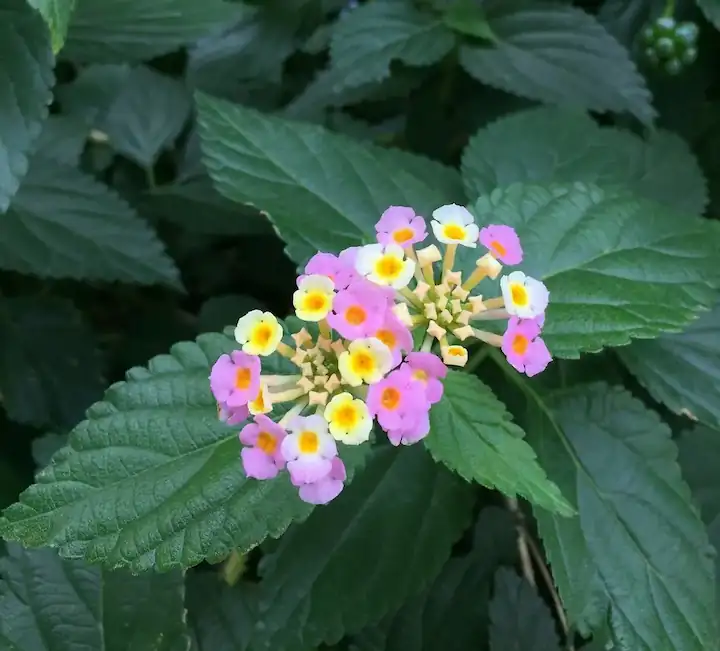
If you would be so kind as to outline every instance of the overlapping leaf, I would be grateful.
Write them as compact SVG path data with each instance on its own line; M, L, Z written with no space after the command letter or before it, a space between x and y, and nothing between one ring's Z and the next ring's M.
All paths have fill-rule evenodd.
M75 7L76 0L28 0L29 4L36 8L41 14L45 20L50 31L53 51L56 53L60 51L64 43L71 17Z

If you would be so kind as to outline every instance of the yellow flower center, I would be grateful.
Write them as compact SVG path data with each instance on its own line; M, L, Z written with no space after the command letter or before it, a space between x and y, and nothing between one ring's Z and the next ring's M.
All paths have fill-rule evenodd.
M262 347L267 346L273 334L273 329L271 325L263 322L257 325L253 330L251 336L251 341L254 345Z
M516 334L513 338L511 346L514 353L521 355L525 354L528 348L529 344L529 339L521 334Z
M495 254L499 257L505 256L507 253L507 249L500 242L496 241L491 241L490 247Z
M408 227L397 229L397 230L393 232L393 240L398 244L403 244L412 238L414 234L414 231Z
M376 272L379 277L387 279L394 279L399 275L403 268L402 260L395 256L389 255L384 255L379 258L376 264Z
M396 344L396 338L394 334L391 330L387 329L381 329L376 332L375 337L385 344L388 348L393 349Z
M252 401L252 405L253 409L259 412L262 412L266 410L266 407L264 401L264 397L262 387L261 387L256 398Z
M248 389L251 383L252 379L252 374L250 369L246 368L238 368L236 372L235 383L235 387L239 390L244 390Z
M319 440L317 435L314 431L307 430L300 432L298 445L300 452L304 454L313 454L317 452L319 448Z
M428 374L424 370L420 369L417 369L413 371L413 378L422 382L427 383L428 378Z
M446 224L443 229L443 233L446 238L454 240L463 240L465 237L465 229L461 226L457 224Z
M393 410L397 408L400 402L401 398L401 394L399 390L393 387L388 387L383 390L381 396L381 403L384 408L389 410Z
M346 310L345 314L345 318L347 322L351 325L358 326L362 324L366 321L367 315L365 309L358 305L353 305Z
M318 312L326 309L328 304L328 299L327 294L317 291L307 293L303 300L303 310L310 312Z
M511 283L511 294L512 300L514 304L522 307L527 306L529 301L529 296L527 290L523 284L517 283Z
M352 403L347 403L338 408L334 415L334 423L343 428L348 430L355 427L359 419L358 411Z
M257 443L257 447L267 454L274 454L277 448L277 442L276 438L272 434L268 432L263 431L258 434Z
M353 372L358 375L364 375L375 369L375 361L372 355L366 351L356 351L351 357L350 363Z
M447 353L451 356L456 356L460 357L464 356L465 352L464 348L460 346L450 346L447 351Z

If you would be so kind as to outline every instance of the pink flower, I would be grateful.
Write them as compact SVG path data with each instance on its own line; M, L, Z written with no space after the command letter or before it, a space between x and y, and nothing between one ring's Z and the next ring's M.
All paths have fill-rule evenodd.
M544 370L552 359L546 344L539 336L540 332L540 327L535 319L519 319L512 317L503 336L501 348L508 361L515 369L529 377L533 376Z
M424 219L416 215L412 207L390 206L383 214L375 226L378 242L384 245L395 244L406 247L422 241L428 236Z
M413 379L410 369L400 369L390 373L387 377L374 384L370 385L367 397L367 403L370 414L377 418L380 425L387 431L413 429L420 415L429 410L429 404L425 396L424 387Z
M381 341L390 348L392 355L392 367L398 366L402 359L402 353L412 350L413 346L413 339L410 330L404 325L400 321L389 308L385 313L384 321L374 330L368 332L367 336L374 337Z
M218 404L218 418L229 426L240 424L249 418L249 410L246 404L236 408L230 408L223 404Z
M286 436L285 430L279 425L264 415L257 415L252 423L247 424L239 433L240 442L250 447L243 448L241 454L244 468L247 476L260 480L274 478L285 465L285 460L281 452L281 445Z
M328 425L324 418L318 415L304 417L296 417L290 421L289 426L290 433L283 441L281 447L282 454L287 463L287 468L291 476L291 480L296 486L314 483L328 476L332 468L332 461L337 455L337 448L334 440L328 432Z
M347 475L345 465L339 457L335 457L331 462L331 469L329 474L325 477L315 482L307 484L295 483L291 477L294 485L299 486L299 495L302 500L311 504L326 504L336 498L343 489Z
M358 275L354 267L354 262L352 265L347 257L344 259L331 253L319 252L312 257L305 266L305 275L322 275L330 278L338 289L347 287ZM304 276L300 276L299 281Z
M218 402L231 409L243 406L256 397L260 387L260 379L261 363L259 357L236 350L229 354L222 355L214 364L210 375L210 384L212 392Z
M328 315L327 319L329 324L344 338L352 340L369 336L370 331L377 329L383 322L387 309L387 301L377 291L366 288L364 284L353 283L349 289L340 291L334 298L332 311Z
M412 421L407 423L402 427L388 430L387 433L389 441L395 446L402 445L411 445L421 440L427 436L430 430L429 409L417 413L416 417Z
M414 352L407 355L404 361L411 371L413 380L420 382L424 386L426 398L430 404L434 404L440 401L442 397L444 389L441 379L445 378L447 374L447 367L439 357L432 353L426 352Z
M513 228L505 225L490 225L481 229L479 235L479 240L490 252L494 257L504 264L511 265L519 264L523 258L523 251L518 236Z

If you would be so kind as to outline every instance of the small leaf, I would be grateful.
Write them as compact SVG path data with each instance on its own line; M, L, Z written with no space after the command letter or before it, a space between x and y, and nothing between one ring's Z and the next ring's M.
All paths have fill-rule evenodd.
M250 550L267 537L281 535L292 521L305 519L313 507L301 501L286 476L270 482L245 478L240 460L237 430L219 421L208 379L210 368L219 356L238 347L233 338L219 334L200 335L196 343L184 342L175 345L169 354L153 358L147 368L137 367L127 372L127 381L114 384L107 390L104 400L90 407L87 419L72 431L68 446L56 454L50 466L39 473L34 483L0 519L0 532L6 539L22 541L25 546L54 546L66 557L83 558L112 567L130 567L133 571L160 570L196 565L205 559L218 560L234 549ZM351 472L362 460L354 450L343 457ZM263 362L266 369L273 368L274 361Z
M617 352L622 360L656 400L660 401L676 413L683 414L720 429L720 405L718 401L720 390L720 306L716 306L712 311L702 315L683 333L667 335L651 340L634 342L631 346L619 348Z
M25 550L17 545L8 545L8 556L0 560L0 651L47 649L82 649L86 651L187 651L189 644L185 623L183 574L178 571L166 574L150 572L136 577L125 571L106 571L82 562L61 560L53 550Z
M0 357L0 390L9 418L38 426L45 425L72 426L82 419L85 409L102 396L103 382L100 358L93 335L83 322L81 313L69 302L60 298L0 298L0 339L3 343L3 351Z
M512 497L519 494L539 506L566 516L571 516L574 512L554 483L548 480L532 449L523 439L524 432L512 422L504 406L486 385L474 376L462 372L450 371L446 378L443 399L431 409L431 431L425 442L433 457L446 465L468 481L476 481L488 487L497 489Z
M339 498L326 507L316 510L306 522L289 530L274 551L263 559L260 570L262 577L259 621L256 626L257 644L278 651L311 647L324 641L331 644L396 610L407 597L417 594L436 576L449 556L452 546L468 524L473 506L473 490L434 462L420 446L398 449L387 446L376 451L365 468Z
M52 101L51 87L54 83L53 68L54 63L46 26L38 13L24 0L0 0L0 58L4 71L0 78L0 163L0 213L6 212L12 198L18 190L21 181L28 171L28 157L41 131L42 125L48 114L48 104Z
M715 260L720 240L720 229L707 220L678 214L654 202L634 197L622 191L579 182L544 186L516 184L481 197L472 209L480 226L490 223L506 224L517 229L525 255L521 268L530 275L545 281L551 295L544 335L553 355L577 359L581 351L599 351L602 347L624 345L632 339L653 337L664 331L679 331L695 318L699 311L715 303L718 274ZM474 267L475 256L464 256L467 271Z
M0 267L44 277L133 282L144 284L160 283L176 288L180 287L177 268L165 252L162 244L146 222L137 217L129 205L110 189L74 168L51 159L37 156L33 160L31 169L9 211L0 221Z
M467 72L484 83L506 91L543 102L602 111L629 112L645 123L651 123L656 114L651 104L651 96L628 51L613 38L594 17L577 8L568 5L539 2L530 3L525 0L490 0L483 5L490 30L496 36L493 47L462 46L459 60Z
M70 26L63 55L75 61L103 63L113 63L125 61L142 61L171 52L179 47L193 42L212 30L229 22L241 12L242 8L222 0L152 0L103 0L100 4L95 0L77 0L77 5Z
M39 11L45 20L50 30L53 52L57 54L62 49L65 39L72 14L75 8L76 0L28 0L29 4Z
M646 141L625 130L600 126L583 112L548 107L516 112L500 119L479 131L470 141L463 154L462 171L467 193L472 197L490 193L493 189L517 182L566 182L581 181L602 185L624 186L637 194L691 214L702 215L708 202L707 186L701 169L689 146L678 136L669 132L655 131Z
M253 205L267 213L287 245L289 257L302 264L318 250L337 251L375 238L374 224L389 205L409 205L426 214L443 204L457 200L463 195L459 179L455 171L419 156L364 144L315 126L279 119L197 93L201 139L208 170L219 191L232 200Z
M512 569L500 568L495 575L495 593L490 606L490 651L557 651L561 649L555 628L555 623L548 608L531 585L520 577Z

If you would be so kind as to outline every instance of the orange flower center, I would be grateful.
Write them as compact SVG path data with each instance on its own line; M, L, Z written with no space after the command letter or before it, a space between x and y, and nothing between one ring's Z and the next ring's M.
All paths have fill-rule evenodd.
M304 302L305 309L311 311L318 311L324 308L327 302L327 298L324 294L317 292L306 295Z
M491 241L490 247L497 256L500 257L507 255L507 249L500 242L496 241Z
M298 446L302 454L313 454L317 452L319 448L319 440L317 435L314 431L307 430L300 432Z
M354 326L358 326L362 324L366 321L367 315L366 311L361 306L357 305L353 305L346 310L345 314L345 318L348 323Z
M511 346L514 353L521 355L525 354L528 348L530 342L528 338L521 334L515 334Z
M393 410L396 409L400 402L401 398L401 393L396 388L392 387L388 387L383 390L381 397L381 403L385 409Z
M370 371L374 368L374 361L372 356L368 353L364 351L358 351L352 357L352 367L355 373L361 374Z
M412 238L415 232L409 227L405 227L397 230L393 232L393 238L395 242L399 244L403 244Z
M335 415L334 421L340 426L346 429L352 429L357 424L358 418L358 410L351 404L346 404L338 409Z
M244 368L238 368L236 372L235 383L236 389L241 390L247 390L251 384L252 376L251 369L242 367Z
M395 347L396 343L396 338L393 332L387 329L381 329L376 332L375 337L391 349Z
M257 345L263 346L267 345L271 338L272 334L272 328L269 324L261 323L254 330L252 337L252 341Z
M444 226L443 231L444 235L449 239L456 240L463 240L465 237L465 229L461 226L457 224L448 224Z
M272 434L268 432L263 431L259 433L257 441L257 447L267 454L274 454L277 448L277 442L276 438Z

